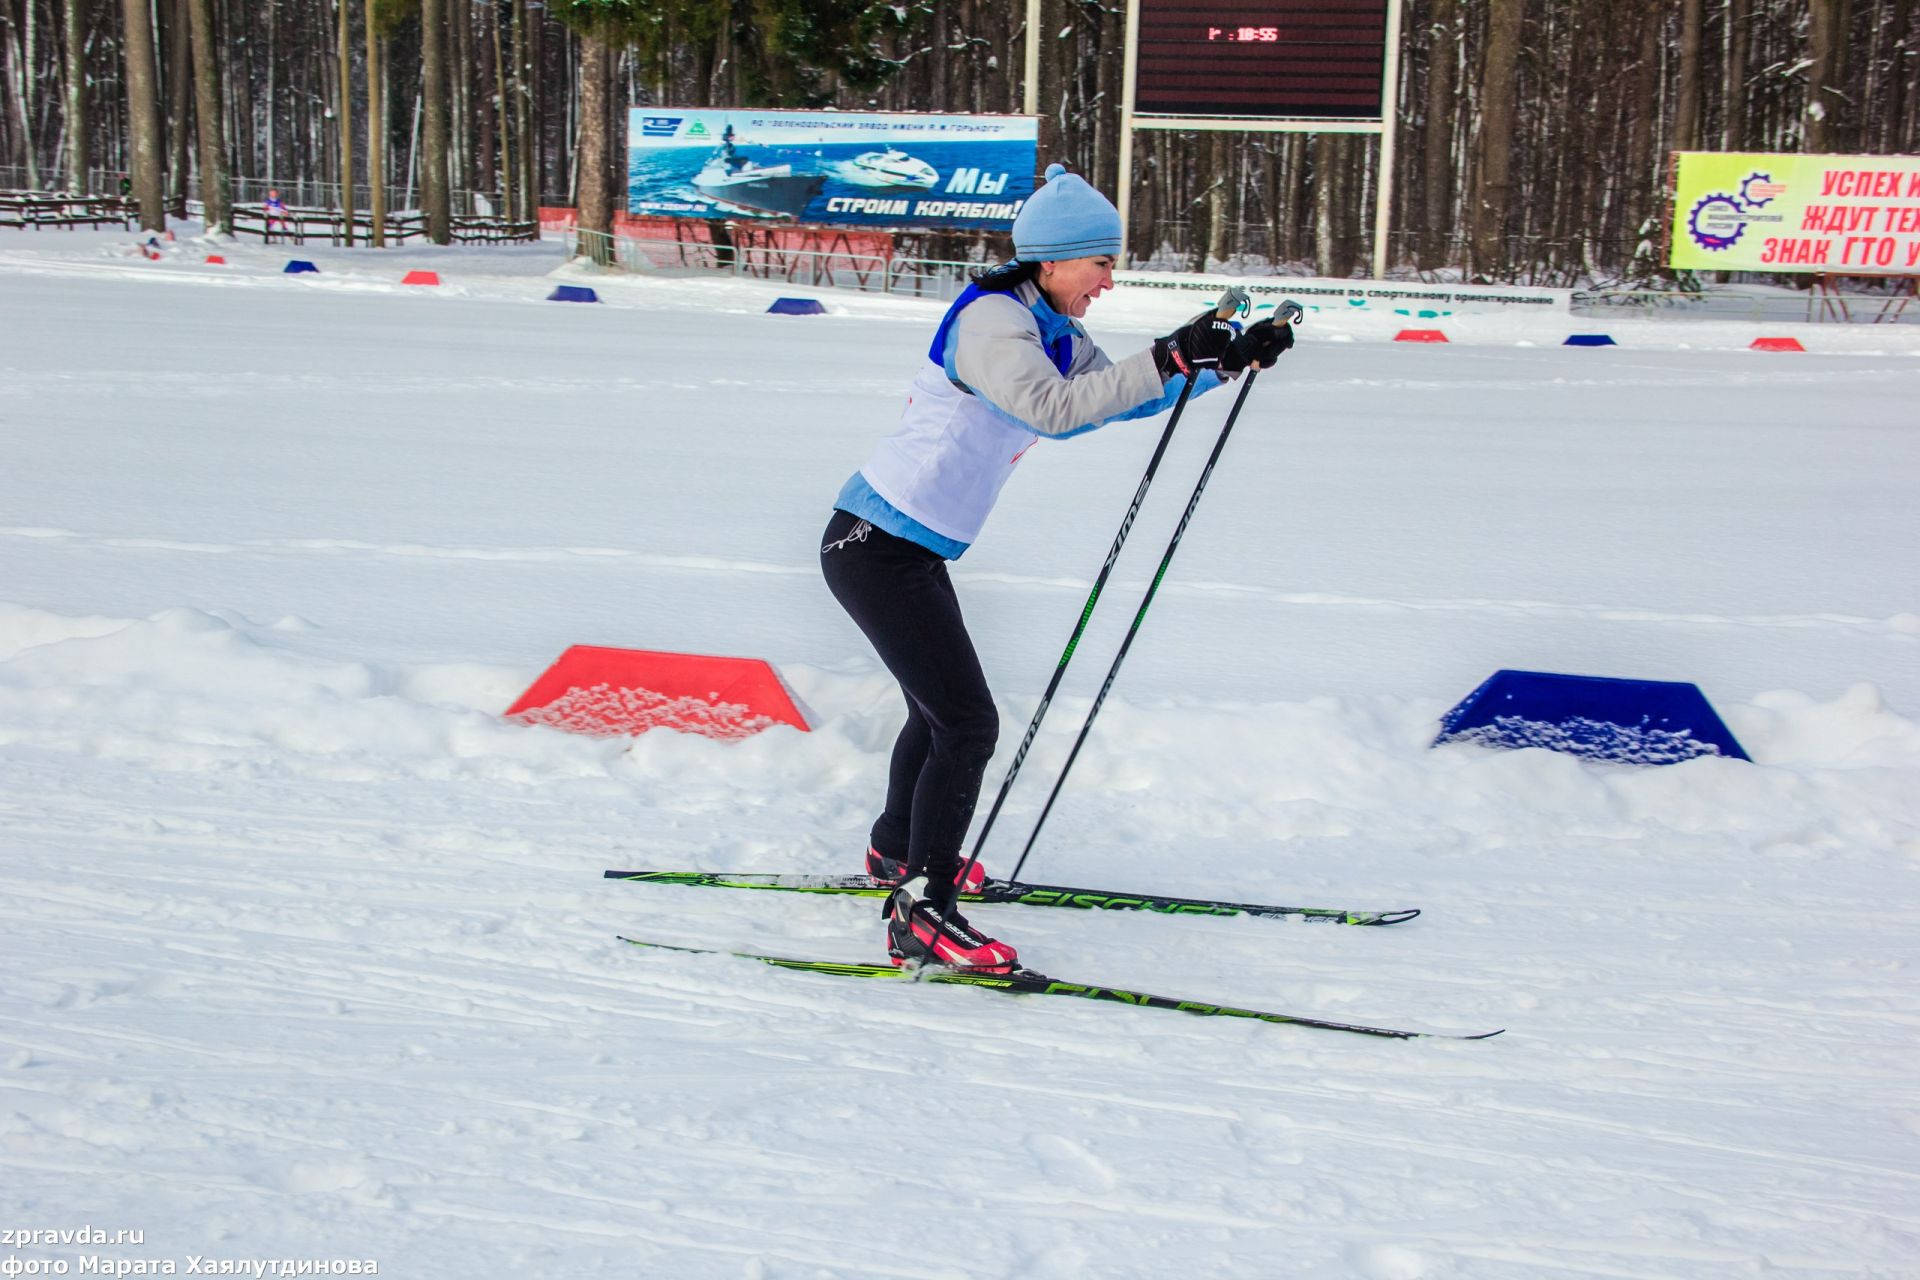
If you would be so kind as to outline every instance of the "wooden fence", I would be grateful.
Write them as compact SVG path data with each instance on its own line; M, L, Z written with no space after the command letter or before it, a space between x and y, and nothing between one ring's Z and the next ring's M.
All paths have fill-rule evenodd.
M47 227L116 226L126 229L133 227L136 211L132 205L115 197L95 197L22 191L0 191L0 226L43 228Z
M311 238L342 246L346 242L347 220L340 210L293 207L269 217L264 204L236 204L233 210L233 233L260 237L264 243L306 244ZM538 241L541 230L539 222L510 222L501 217L484 215L453 215L450 227L451 240L458 244ZM384 237L390 245L428 238L426 214L416 211L389 213L383 221ZM357 210L353 222L355 244L370 244L373 226L371 215Z

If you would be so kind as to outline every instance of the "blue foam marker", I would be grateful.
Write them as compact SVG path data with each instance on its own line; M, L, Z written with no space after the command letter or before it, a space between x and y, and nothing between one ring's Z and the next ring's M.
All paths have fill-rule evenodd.
M1617 345L1612 337L1606 334L1575 334L1567 337L1563 345L1585 347L1600 347Z
M775 300L768 310L768 314L799 315L826 314L826 307L816 299L793 298L783 297Z
M1750 760L1697 686L1691 683L1634 680L1501 669L1444 716L1434 746L1457 741L1508 749L1540 747L1588 759L1632 764L1663 765L1711 755Z
M546 300L563 302L596 303L600 301L595 289L586 286L558 285Z
M319 273L318 267L313 262L302 260L289 260L282 273L288 274Z

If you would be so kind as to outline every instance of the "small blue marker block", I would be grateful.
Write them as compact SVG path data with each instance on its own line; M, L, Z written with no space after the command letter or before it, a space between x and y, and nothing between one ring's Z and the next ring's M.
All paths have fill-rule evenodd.
M1461 741L1497 748L1541 747L1588 759L1646 765L1670 764L1708 755L1750 760L1694 683L1629 680L1501 669L1444 716L1434 746Z
M814 299L792 298L783 297L776 300L768 309L768 314L800 315L826 314L826 309L822 303Z
M289 260L282 273L288 274L319 273L318 267L313 262L302 260Z
M1610 335L1604 334L1575 334L1569 336L1562 345L1584 347L1601 347L1617 345Z
M584 303L598 303L600 300L595 289L584 286L560 285L545 300L554 301Z

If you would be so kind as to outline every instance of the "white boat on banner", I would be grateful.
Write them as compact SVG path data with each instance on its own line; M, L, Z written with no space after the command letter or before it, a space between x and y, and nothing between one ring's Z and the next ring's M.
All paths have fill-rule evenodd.
M847 182L869 186L894 186L928 189L938 181L938 172L932 165L897 148L890 147L883 150L866 152L841 166L841 175Z

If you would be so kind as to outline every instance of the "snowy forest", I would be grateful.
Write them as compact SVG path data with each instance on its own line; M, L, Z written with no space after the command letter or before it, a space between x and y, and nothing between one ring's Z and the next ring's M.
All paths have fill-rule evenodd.
M296 203L334 205L344 171L364 209L377 173L381 205L438 213L475 204L528 219L539 206L579 206L583 226L603 225L619 192L623 110L627 105L771 106L1010 113L1022 108L1025 0L67 0L0 0L0 188L99 191L131 174L145 215L203 198L216 225L228 200L258 200L271 185ZM1390 254L1395 272L1459 271L1478 279L1560 284L1658 281L1668 154L1675 149L1910 154L1920 129L1914 0L1406 0L1403 17ZM1133 256L1182 268L1218 263L1346 276L1364 269L1370 242L1379 143L1361 135L1146 132L1135 143ZM1043 162L1062 159L1110 192L1117 181L1125 6L1117 0L1044 0L1040 81ZM969 238L948 253L993 254L1002 246Z

